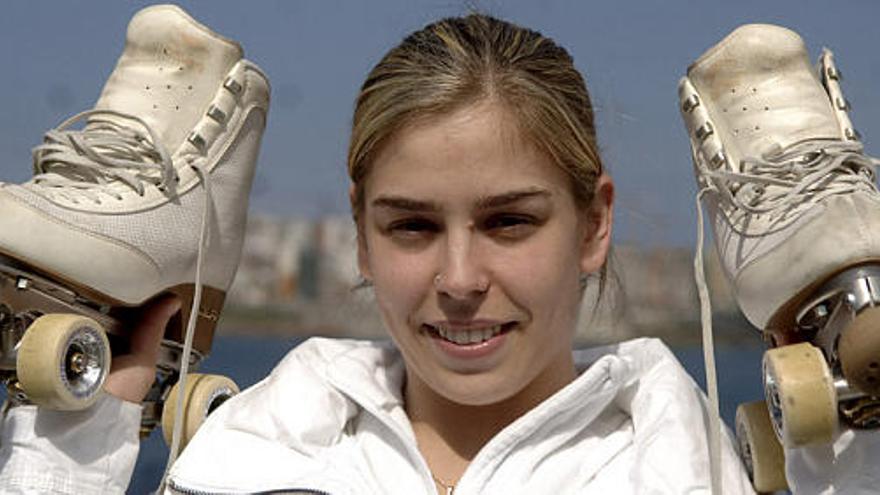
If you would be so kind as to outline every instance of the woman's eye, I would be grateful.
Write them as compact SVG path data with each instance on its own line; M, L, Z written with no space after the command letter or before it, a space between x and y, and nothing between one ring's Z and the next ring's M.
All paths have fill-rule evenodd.
M484 224L484 228L491 233L507 237L515 237L529 233L534 228L539 224L535 219L526 215L503 214L489 217Z
M425 236L436 232L440 229L434 222L424 219L407 219L391 223L387 228L387 230L391 236L407 238L415 238Z

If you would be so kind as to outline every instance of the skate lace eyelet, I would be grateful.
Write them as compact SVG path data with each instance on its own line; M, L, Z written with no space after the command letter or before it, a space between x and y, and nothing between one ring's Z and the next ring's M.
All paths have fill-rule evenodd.
M813 162L822 156L823 152L821 151L816 151L814 152L807 153L801 158L801 163L808 164Z

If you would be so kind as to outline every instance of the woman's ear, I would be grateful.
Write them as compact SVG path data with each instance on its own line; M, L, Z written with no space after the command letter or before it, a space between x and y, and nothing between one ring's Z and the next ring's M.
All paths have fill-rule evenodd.
M595 273L604 265L610 248L613 217L614 185L610 176L603 172L597 179L594 197L589 207L584 213L584 237L582 246L581 265L582 273Z
M351 184L349 190L349 195L352 211L355 212L354 219L356 224L357 254L357 262L360 275L368 281L371 277L369 266L364 228L363 211L358 211L355 185Z

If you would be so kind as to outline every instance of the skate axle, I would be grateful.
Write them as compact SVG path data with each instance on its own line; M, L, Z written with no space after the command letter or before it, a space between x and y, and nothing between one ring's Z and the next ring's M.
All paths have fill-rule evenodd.
M841 415L847 424L855 428L864 429L875 429L880 428L880 398L864 396L856 399L841 402L840 407Z
M104 356L109 357L109 352L105 353L106 337L102 340L98 329L89 328L71 336L68 343L63 377L75 395L85 397L92 393L103 384L103 377L109 372L109 363Z
M69 359L68 365L68 369L75 374L80 375L85 372L89 362L87 360L86 356L81 352L73 352Z
M840 403L851 400L864 398L869 396L863 392L852 388L846 379L842 377L835 376L834 386L837 398Z
M7 392L7 403L4 407L16 406L20 405L29 404L27 396L21 388L20 384L17 380L14 373L12 372L3 375L3 381L5 384Z

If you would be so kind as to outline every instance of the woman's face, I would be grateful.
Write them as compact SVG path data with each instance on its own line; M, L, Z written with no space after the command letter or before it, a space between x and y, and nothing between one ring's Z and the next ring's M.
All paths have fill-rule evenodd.
M521 396L543 400L575 377L570 350L581 296L579 275L597 271L605 260L610 232L612 185L606 176L601 177L594 208L586 210L575 205L568 176L521 136L502 107L485 102L402 129L377 155L365 186L365 209L362 217L359 262L363 275L372 280L382 316L406 363L408 378L459 404L486 405Z

